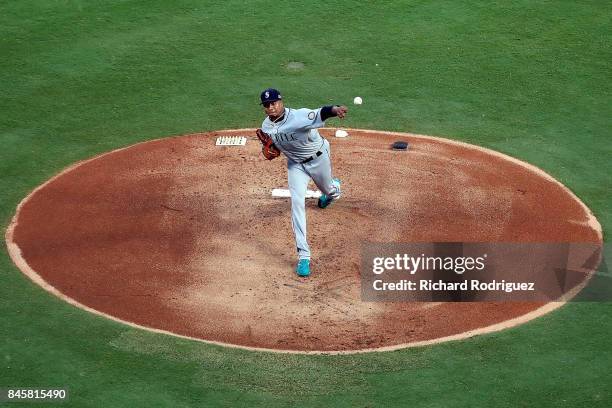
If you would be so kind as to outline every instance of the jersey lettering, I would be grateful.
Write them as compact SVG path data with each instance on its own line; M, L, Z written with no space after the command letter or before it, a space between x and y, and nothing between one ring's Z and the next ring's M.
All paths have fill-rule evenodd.
M276 134L272 134L271 136L275 142L286 142L293 141L297 140L296 135L296 133L278 133Z
M294 109L286 108L283 117L278 123L273 122L267 117L262 124L262 130L269 134L281 152L285 154L287 158L293 161L300 162L308 158L317 153L322 148L323 140L316 128L323 127L325 123L321 120L320 112L320 108L315 110L309 109Z

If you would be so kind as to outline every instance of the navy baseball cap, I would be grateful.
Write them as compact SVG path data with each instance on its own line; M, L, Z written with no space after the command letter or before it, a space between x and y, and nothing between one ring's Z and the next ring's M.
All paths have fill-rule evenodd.
M282 96L278 90L272 88L268 88L262 92L260 96L261 102L261 104L282 100Z

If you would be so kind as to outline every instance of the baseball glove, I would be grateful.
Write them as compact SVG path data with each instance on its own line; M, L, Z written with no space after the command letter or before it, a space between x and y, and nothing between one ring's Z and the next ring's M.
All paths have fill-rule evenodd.
M256 132L257 136L262 144L262 152L264 156L267 160L271 160L278 157L281 153L279 149L275 145L271 137L260 129L257 129Z

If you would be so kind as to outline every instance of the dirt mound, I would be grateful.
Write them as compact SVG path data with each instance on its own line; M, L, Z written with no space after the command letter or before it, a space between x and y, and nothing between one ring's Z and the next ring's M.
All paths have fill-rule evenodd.
M586 207L567 189L535 168L499 154L465 144L414 135L351 130L349 138L335 139L332 130L324 131L331 143L334 173L343 180L343 198L326 210L318 210L315 199L307 202L308 235L313 255L313 276L304 282L293 273L296 259L288 199L271 198L271 189L287 186L284 158L269 162L262 159L259 144L252 138L245 147L217 147L213 140L220 135L252 135L252 131L238 130L184 136L148 142L112 152L71 167L36 190L22 203L6 238L14 260L32 279L71 302L122 321L213 342L279 350L318 351L343 351L398 346L462 335L520 317L511 325L549 310L541 303L370 303L361 301L359 272L361 244L365 241L379 242L486 241L509 242L601 241L600 227ZM389 148L395 140L409 140L409 151L394 151Z

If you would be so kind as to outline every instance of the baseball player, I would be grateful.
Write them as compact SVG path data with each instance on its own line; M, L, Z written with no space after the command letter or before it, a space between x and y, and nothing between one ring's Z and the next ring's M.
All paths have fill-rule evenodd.
M292 226L295 236L298 258L296 273L302 277L310 276L310 250L306 237L306 223L305 198L308 184L311 178L322 193L317 206L322 209L341 197L340 180L332 176L329 142L320 135L317 129L324 126L327 119L333 117L344 118L348 111L347 107L342 105L326 106L316 109L296 109L286 108L279 90L268 88L261 93L260 98L267 116L257 131L257 135L263 145L262 152L269 161L283 153L287 158L288 184L291 196Z

